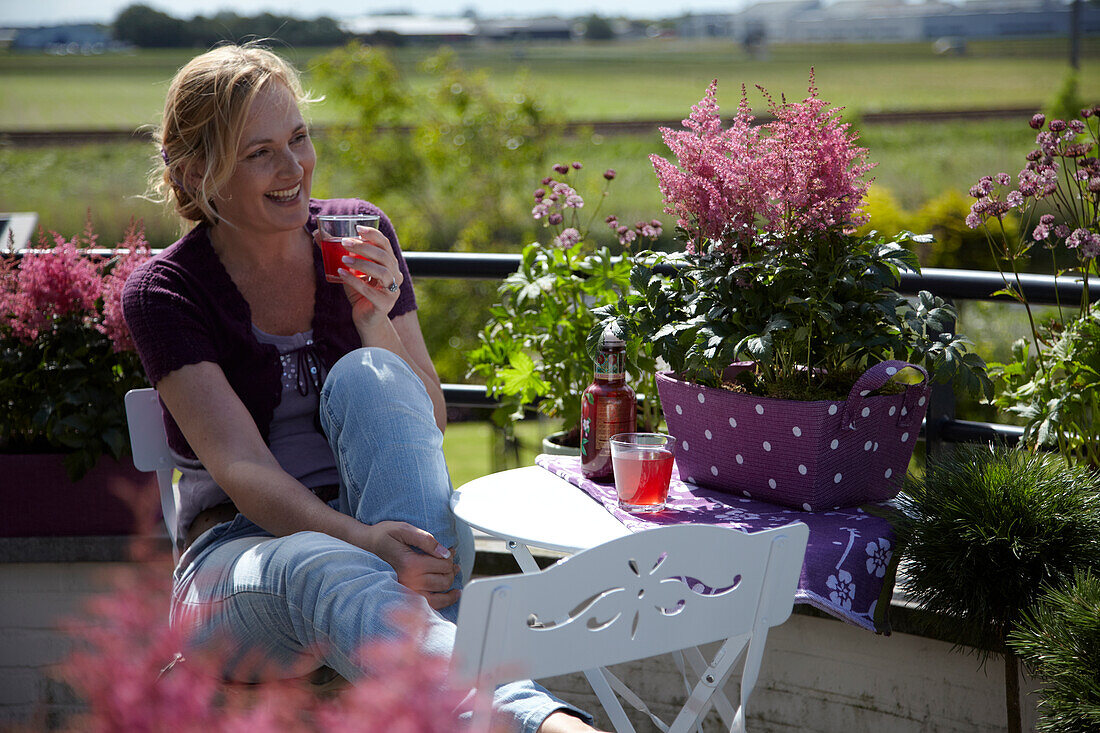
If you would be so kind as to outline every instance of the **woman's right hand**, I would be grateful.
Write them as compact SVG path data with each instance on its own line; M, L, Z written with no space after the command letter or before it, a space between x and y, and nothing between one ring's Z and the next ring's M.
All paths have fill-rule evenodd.
M404 586L426 598L430 607L437 610L447 607L458 601L460 590L452 588L458 568L452 552L442 546L430 533L405 522L393 521L383 521L363 528L367 531L367 539L361 546L391 565L397 573L397 579Z

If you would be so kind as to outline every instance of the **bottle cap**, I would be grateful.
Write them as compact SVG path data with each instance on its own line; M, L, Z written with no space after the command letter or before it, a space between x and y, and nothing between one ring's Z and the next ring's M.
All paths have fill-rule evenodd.
M613 331L612 327L609 325L604 330L601 337L601 346L605 348L625 348L625 343L621 337Z

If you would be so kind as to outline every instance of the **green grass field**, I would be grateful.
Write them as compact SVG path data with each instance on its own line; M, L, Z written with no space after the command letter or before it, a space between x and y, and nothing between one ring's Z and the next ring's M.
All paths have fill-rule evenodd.
M778 96L803 97L810 67L815 68L822 97L853 112L1043 105L1060 83L1066 68L1067 44L1064 40L972 42L965 57L937 57L929 44L788 45L771 47L765 59L749 57L738 44L724 41L647 40L624 42L466 46L455 49L465 67L486 69L501 89L514 89L516 69L523 69L535 94L566 119L643 119L683 117L713 77L720 79L720 101L732 112L742 85L762 84ZM0 52L0 129L131 128L156 122L170 76L194 53L189 50L162 50L84 57ZM1100 98L1100 38L1085 39L1080 77L1082 95L1088 98ZM433 49L418 46L393 50L394 59L412 82L424 81L416 67ZM323 102L312 113L319 124L347 119L347 111ZM321 49L284 49L285 54L307 73ZM752 94L754 108L764 106L758 94Z

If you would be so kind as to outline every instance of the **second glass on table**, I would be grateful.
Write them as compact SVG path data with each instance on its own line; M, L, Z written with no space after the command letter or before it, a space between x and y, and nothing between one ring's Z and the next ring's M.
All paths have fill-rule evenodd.
M341 282L338 272L340 268L346 267L342 261L343 257L351 254L342 244L343 238L360 238L356 227L361 226L377 228L380 221L379 215L321 215L317 218L320 235L320 244L326 280L330 282ZM365 277L363 273L353 270L352 273L360 277Z
M614 476L619 506L626 511L634 513L647 513L660 511L664 509L667 498L674 459L674 439L669 435L657 433L620 433L611 437L610 444Z

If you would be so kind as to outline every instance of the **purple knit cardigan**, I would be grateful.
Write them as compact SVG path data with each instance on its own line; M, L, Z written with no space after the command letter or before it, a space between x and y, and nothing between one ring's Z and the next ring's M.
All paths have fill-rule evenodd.
M155 386L164 376L185 365L208 361L218 364L255 421L266 442L273 414L281 395L281 366L275 346L258 342L252 331L251 310L213 249L206 225L199 225L135 271L126 282L123 295L124 314L149 381ZM343 355L363 345L351 319L351 310L342 285L325 281L319 248L313 248L316 289L312 340L326 371ZM388 317L392 318L417 309L411 278L390 219L374 205L357 199L311 200L307 231L314 234L317 214L375 214L381 217L379 229L391 242L403 275L400 295ZM169 446L183 456L196 457L168 410L164 411Z

